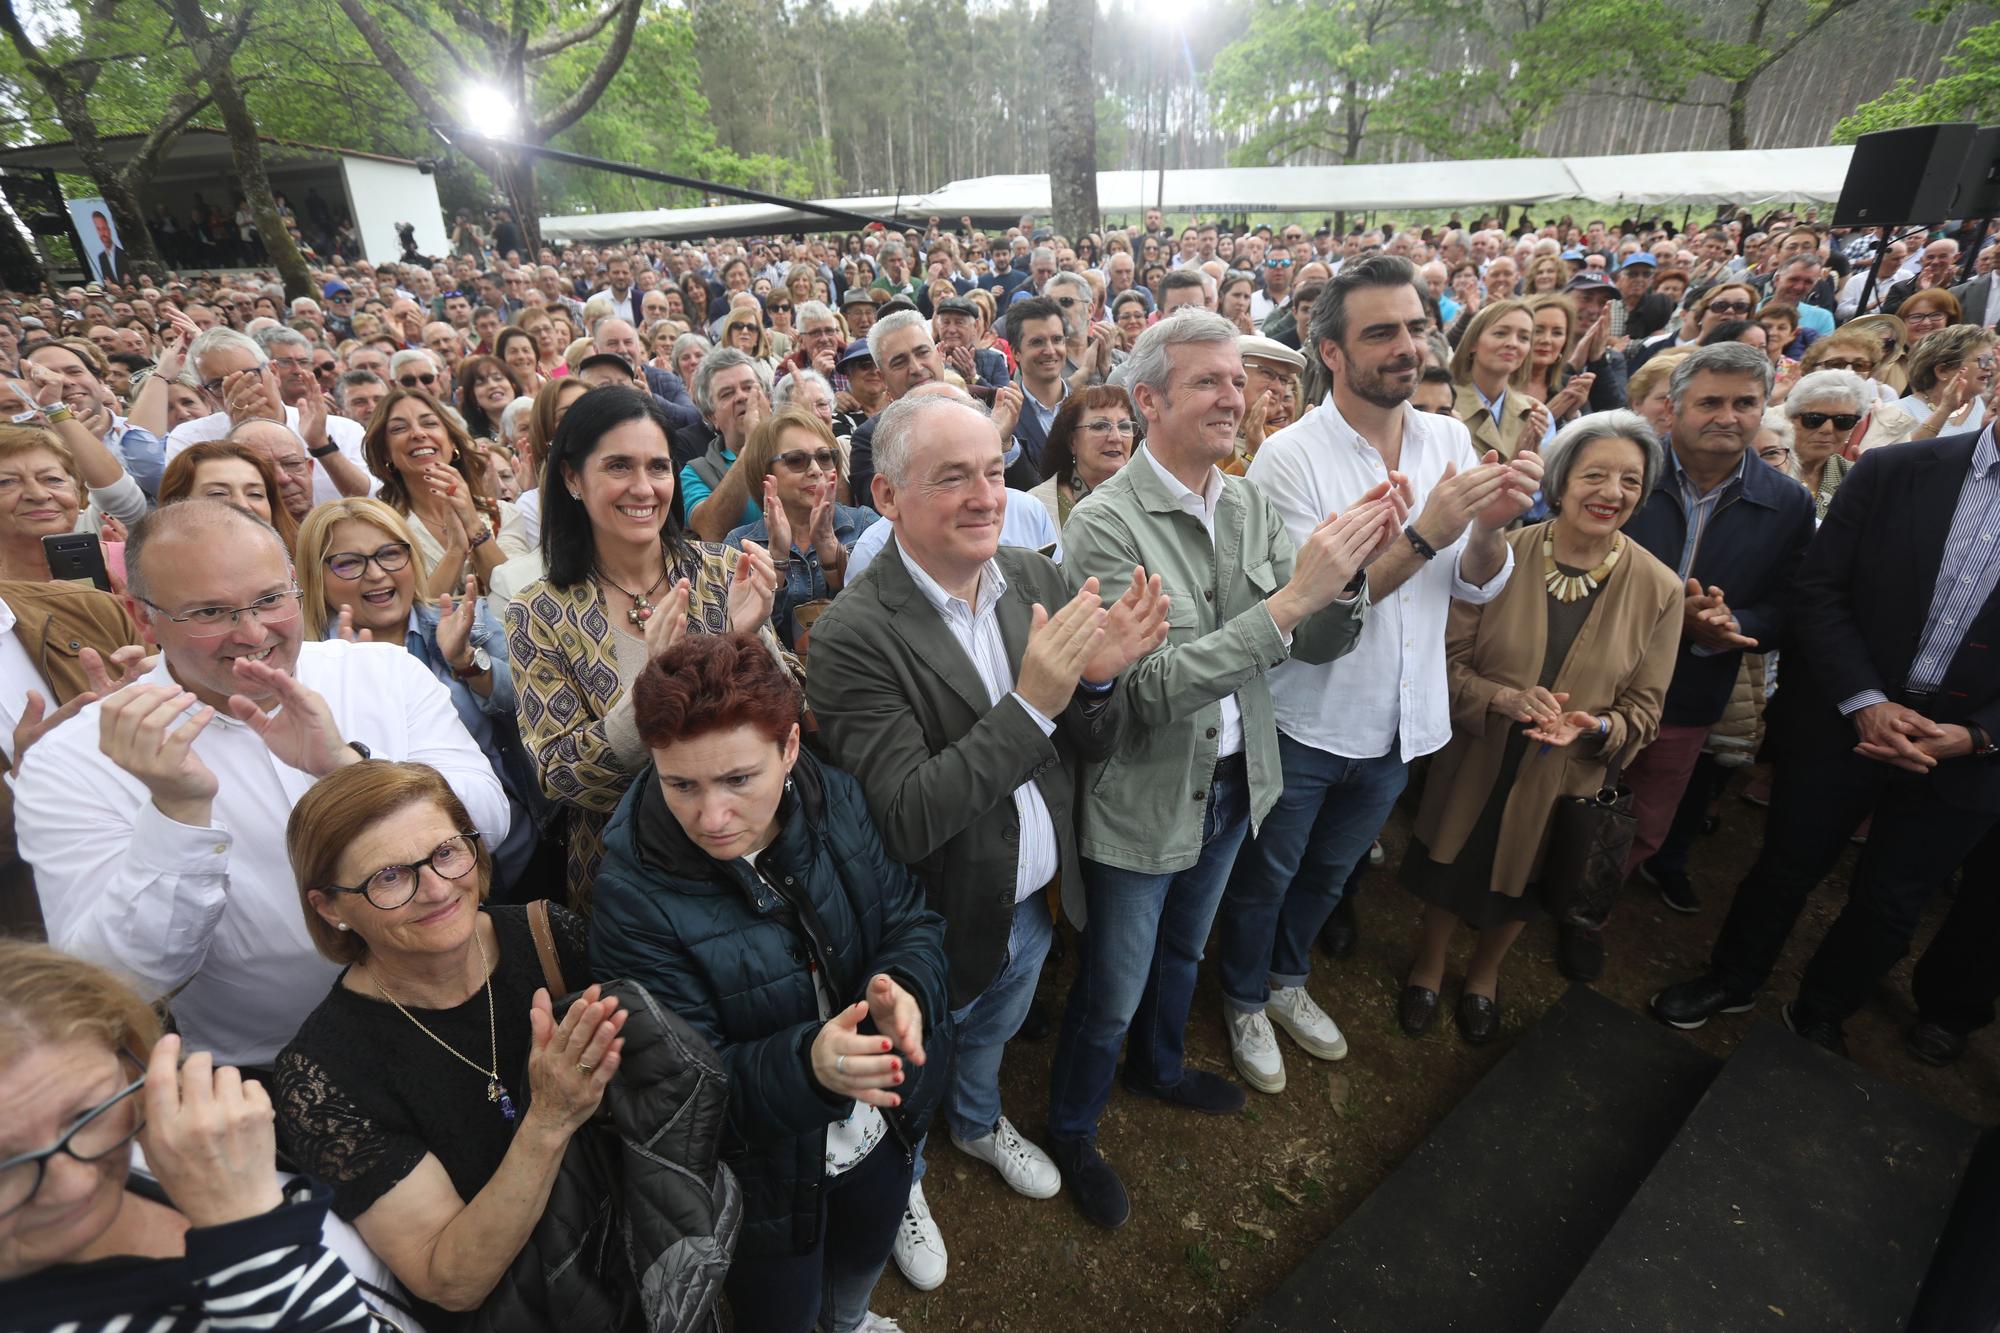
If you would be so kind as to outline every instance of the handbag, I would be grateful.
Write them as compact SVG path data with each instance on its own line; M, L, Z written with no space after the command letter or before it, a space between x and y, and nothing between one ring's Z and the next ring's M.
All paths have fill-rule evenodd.
M538 899L528 904L527 915L529 927L552 1003L559 1002L568 992L564 981L548 915L548 900Z
M1637 824L1631 791L1619 784L1624 765L1622 753L1607 769L1603 783L1592 796L1565 795L1557 798L1551 812L1540 881L1543 908L1560 923L1596 931L1606 923L1624 879L1624 865L1635 837Z

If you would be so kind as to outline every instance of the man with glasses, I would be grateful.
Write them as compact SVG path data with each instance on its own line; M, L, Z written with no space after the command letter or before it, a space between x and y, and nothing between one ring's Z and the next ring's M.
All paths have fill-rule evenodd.
M819 301L807 301L799 305L795 312L798 347L780 364L777 378L781 380L795 370L811 368L826 377L836 393L847 392L847 377L838 371L837 363L844 345L840 323L831 308Z
M1064 376L1074 391L1105 382L1113 371L1124 363L1127 354L1118 346L1118 331L1115 325L1104 321L1093 322L1091 317L1096 300L1095 290L1086 278L1076 273L1062 272L1053 276L1043 291L1043 297L1054 302L1061 312L1065 324L1067 343Z
M958 372L966 387L978 400L991 404L995 391L1007 383L1009 377L1004 353L995 348L979 348L974 345L979 330L980 310L976 303L967 297L955 296L939 301L932 322L936 345L948 364ZM1129 273L1129 256L1114 255L1113 259L1124 258Z
M1892 285L1883 297L1880 309L1887 313L1896 314L1905 300L1915 293L1941 287L1948 288L1957 272L1960 254L1959 243L1954 239L1946 238L1930 242L1922 250L1916 272Z
M352 316L354 312L354 299L352 291L346 283L336 279L323 284L322 293L324 312L324 323L328 336L337 341L353 337Z
M334 641L305 642L296 577L278 534L257 519L219 500L194 499L163 508L135 525L126 548L129 609L160 647L159 661L144 677L53 729L27 755L14 784L21 852L35 872L52 944L132 977L150 999L173 994L176 1019L190 1047L212 1051L218 1062L267 1069L338 974L307 937L283 838L292 805L320 776L367 758L426 763L445 775L490 846L500 846L509 830L508 801L491 767L460 721L445 686L411 655Z
M1281 250L1268 254L1263 262L1260 288L1252 290L1250 315L1253 322L1261 327L1274 324L1279 330L1291 321L1285 310L1291 287L1293 258L1289 251ZM1274 336L1274 330L1266 328L1266 336Z
M289 330L281 331L300 342L280 344L273 334L274 344L290 348L281 354L300 363L277 374L266 351L256 341L230 329L215 328L193 339L187 357L200 379L202 392L218 410L174 428L167 437L165 458L168 463L188 445L223 438L244 422L261 419L283 424L299 437L319 466L311 470L315 502L373 494L380 484L367 470L362 447L364 432L360 424L329 412L327 402L311 372L310 344Z

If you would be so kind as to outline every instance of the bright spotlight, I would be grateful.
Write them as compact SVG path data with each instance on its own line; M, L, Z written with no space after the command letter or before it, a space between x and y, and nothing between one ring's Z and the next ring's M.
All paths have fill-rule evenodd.
M518 111L511 99L499 89L487 84L474 84L467 88L462 99L467 122L467 128L482 136L500 138L510 137L517 128Z

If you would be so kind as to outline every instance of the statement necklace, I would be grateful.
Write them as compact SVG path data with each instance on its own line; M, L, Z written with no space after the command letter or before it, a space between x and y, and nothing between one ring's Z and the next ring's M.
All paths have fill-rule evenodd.
M1545 568L1544 581L1549 594L1564 604L1577 602L1595 591L1604 582L1621 557L1626 542L1621 532L1614 535L1614 541L1608 554L1596 567L1581 575L1565 574L1554 560L1552 533L1545 535L1542 545Z
M610 580L600 567L594 567L593 572L600 584L608 584L629 598L633 604L627 615L634 627L642 627L654 612L654 605L650 599L668 579L669 571L663 561L663 568L657 581L642 593L635 593Z
M474 941L481 962L489 1018L489 1056L491 1067L483 1067L451 1046L408 1011L393 997L388 994L371 970L369 980L377 992L422 1032L451 1055L487 1078L486 1099L497 1104L505 1121L512 1122L516 1117L516 1109L497 1072L497 1039L490 972L475 922Z

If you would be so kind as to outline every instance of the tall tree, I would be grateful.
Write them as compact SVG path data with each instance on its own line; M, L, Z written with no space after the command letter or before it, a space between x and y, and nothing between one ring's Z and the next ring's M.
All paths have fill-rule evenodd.
M1048 123L1049 176L1054 227L1068 236L1083 236L1098 229L1100 213L1097 186L1097 100L1093 66L1093 47L1097 0L1049 0L1045 23L1045 48L1053 58L1053 113Z
M165 270L140 205L138 189L152 177L166 151L212 98L204 89L214 72L214 62L226 63L247 35L255 9L255 0L245 0L224 29L214 33L202 56L187 62L188 44L175 35L176 22L149 8L101 0L77 11L74 31L63 29L45 43L36 41L22 22L13 0L0 0L0 25L37 89L49 100L55 118L72 143L82 165L109 208L130 264L164 282ZM160 72L180 85L157 120L122 165L115 165L104 139L93 94L106 71L119 64L144 61L175 68Z
M492 127L465 124L466 116L454 110L441 82L478 83L515 111L519 123L513 137L526 144L543 145L581 120L599 101L625 62L643 6L643 0L605 0L602 7L583 14L553 4L541 9L520 0L442 0L442 11L423 0L336 0L377 59L432 126L459 131L455 145L480 164L512 208L531 252L539 247L540 203L535 159L494 148L475 136ZM578 85L568 88L544 87L543 74L558 57L607 33L611 34ZM438 58L422 71L405 55L409 49L428 50Z

